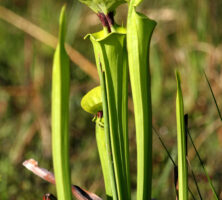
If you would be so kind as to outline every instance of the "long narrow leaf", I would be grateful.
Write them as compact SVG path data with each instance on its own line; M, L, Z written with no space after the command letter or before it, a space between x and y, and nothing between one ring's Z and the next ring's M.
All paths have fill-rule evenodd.
M160 142L167 154L172 163L173 163L174 167L177 166L170 153L163 141L160 135L154 127L153 128L154 132L157 136Z
M187 156L187 162L192 174L192 176L196 186L200 200L202 200L203 199L201 194L199 186L194 172L191 165L189 160Z
M155 26L156 22L147 18L147 17L141 14L136 12L136 8L135 6L139 4L141 0L131 0L129 7L127 23L127 43L129 66L131 84L134 107L135 115L136 134L137 146L137 200L151 200L152 174L152 119L151 96L151 91L149 61L149 52L151 36Z
M59 200L71 200L71 183L70 178L69 159L69 155L68 151L69 149L69 78L69 59L64 47L65 37L65 7L61 9L60 22L59 41L55 52L53 64L52 81L52 142L53 164L56 182L57 196Z
M181 82L179 72L176 71L177 87L176 105L176 109L177 129L177 135L178 155L178 171L179 191L179 199L182 200L187 200L188 198L188 188L187 171L186 152L186 144L184 118L184 108L182 92L181 87Z
M215 200L219 200L219 198L216 192L210 177L208 174L208 173L200 156L200 155L197 150L193 140L189 131L188 130L188 135L193 146L195 150L197 156L204 172L208 180L208 184L209 183L214 196L214 198Z
M187 147L188 143L188 130L189 132L188 125L188 114L185 114L184 117L185 128L186 142L186 155L187 163L192 174L193 179L196 186L196 188L198 192L199 198L202 200L202 197L199 187L196 177L191 165L190 161L189 161L187 153L188 153L188 145Z
M104 72L103 73L102 68L101 65L98 69L101 85L101 93L103 109L104 123L105 136L106 142L106 146L108 162L109 167L110 179L112 190L113 200L118 200L117 184L113 162L112 148L110 134L108 109L107 94L106 87L105 83L106 84Z
M104 178L105 187L107 200L111 200L113 199L112 194L112 188L110 178L109 163L107 157L106 140L105 136L104 127L102 127L101 122L102 119L100 118L99 117L96 121L96 139L99 153L100 157L101 164Z
M214 101L218 114L222 122L222 115L220 111L219 107L217 103L217 100L216 99L213 91L210 83L205 72L206 71L203 71L205 78L210 89L210 91Z
M161 144L166 152L170 160L174 166L174 183L176 192L176 196L177 198L178 182L177 184L178 180L178 168L175 162L168 149L167 150L167 146L164 143L160 135L154 127L153 126L154 134L155 132L157 136L161 143ZM195 198L192 192L189 187L188 185L188 190L190 193L190 194L194 200L195 200ZM162 182L159 182L159 186L161 183Z

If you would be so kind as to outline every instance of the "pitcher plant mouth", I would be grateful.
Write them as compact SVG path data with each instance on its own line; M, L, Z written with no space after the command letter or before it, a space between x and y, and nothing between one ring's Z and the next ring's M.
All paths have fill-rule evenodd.
M83 38L86 39L91 38L89 39L97 42L99 42L105 40L110 37L115 36L113 37L117 36L121 36L121 35L125 37L126 35L127 29L122 26L114 25L115 29L113 32L107 32L106 30L102 30L94 33L88 34Z

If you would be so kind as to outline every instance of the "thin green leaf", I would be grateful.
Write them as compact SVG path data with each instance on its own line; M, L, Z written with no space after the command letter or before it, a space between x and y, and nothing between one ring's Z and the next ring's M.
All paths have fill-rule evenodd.
M203 199L201 194L197 180L194 172L191 165L189 160L187 156L187 162L192 174L193 179L195 183L198 193L200 199L202 200Z
M164 149L167 153L168 156L170 160L174 166L174 182L176 193L176 198L178 194L177 193L177 186L178 182L177 184L178 178L178 168L175 162L168 149L167 150L167 146L164 143L160 135L154 127L153 126L154 134L155 132L162 145ZM188 190L190 193L190 194L194 200L195 200L195 198L192 192L189 187L188 185ZM164 172L162 175L163 177L162 176L161 180L158 185L161 185L162 179L164 176ZM164 168L167 170L166 168L168 167ZM158 188L157 191L159 190Z
M193 199L193 200L197 200L196 199L194 195L188 186L188 190L190 194Z
M116 179L114 166L113 161L112 147L111 142L110 133L110 129L108 109L107 93L106 88L105 74L104 73L101 66L99 66L98 69L100 79L101 87L101 91L103 110L104 121L104 125L106 144L106 148L108 163L109 171L110 175L110 179L112 190L113 200L118 200L117 183Z
M181 82L179 72L176 71L177 87L176 106L176 110L177 130L177 135L178 155L178 166L179 194L179 199L182 200L188 200L188 188L187 171L186 152L186 144L184 118L184 108L182 92L181 87Z
M151 95L151 81L149 63L149 52L151 36L155 26L156 22L147 18L147 17L135 11L135 6L138 5L138 1L131 0L130 2L128 14L127 25L127 43L129 66L131 84L134 107L135 115L136 134L137 146L137 200L151 200L152 175L152 118Z
M215 200L219 200L219 198L216 192L212 182L209 175L208 174L208 173L200 156L197 150L193 140L189 131L188 130L188 135L193 146L195 150L197 156L204 172L208 180L208 184L209 183L214 196L214 198Z
M211 94L213 98L217 111L219 116L222 122L222 114L221 113L218 105L213 91L209 81L206 74L204 70L203 71L204 75L206 80L211 92Z
M65 37L65 7L63 7L61 11L60 19L60 23L59 40L54 56L52 78L52 138L52 142L53 164L56 182L57 196L59 200L71 200L71 183L70 179L69 156L68 152L69 148L69 75L69 59L64 47Z
M160 135L154 127L153 128L154 132L157 136L159 140L161 143L161 144L166 152L168 156L172 163L173 163L174 167L177 166L170 153L163 141Z
M188 130L189 132L188 125L188 114L185 114L184 117L185 128L185 132L186 138L185 136L186 140L186 155L187 163L191 171L194 182L195 182L196 188L198 192L199 198L202 200L202 197L198 184L195 174L193 170L190 162L187 155L188 149L188 145L187 147L188 143Z
M96 121L96 137L97 145L99 153L102 169L103 174L104 178L105 187L107 200L111 200L113 199L112 194L112 188L110 178L109 163L107 157L106 140L104 129L104 127L102 127L102 118L97 118ZM100 89L101 91L101 88Z

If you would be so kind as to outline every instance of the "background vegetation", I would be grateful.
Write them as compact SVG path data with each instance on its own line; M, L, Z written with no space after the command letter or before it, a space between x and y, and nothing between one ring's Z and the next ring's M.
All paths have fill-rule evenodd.
M26 25L24 27L25 33L14 26L22 21L14 20L10 23L6 22L5 18L9 19L11 15L6 16L1 7L7 8L53 35L57 36L59 14L62 4L67 3L67 17L68 23L67 42L94 64L91 42L82 38L88 33L100 30L99 20L87 7L74 0L61 1L49 0L45 1L9 0L0 0L0 199L4 200L41 199L43 194L48 192L55 193L55 187L45 182L28 171L22 165L23 161L31 157L39 161L40 166L52 170L50 120L51 74L53 53L54 49L48 45L51 40L49 36ZM202 71L205 70L220 107L222 110L222 28L222 2L217 0L192 0L188 1L182 0L171 1L167 0L146 0L140 7L141 11L158 22L152 40L150 60L152 71L153 125L160 133L172 155L176 159L176 120L175 106L176 84L174 69L179 68L181 74L186 113L190 116L189 126L199 152L202 157L218 193L222 199L222 125ZM95 80L82 71L77 64L71 62L70 134L71 142L70 159L72 182L97 194L104 197L104 192L102 176L94 134L94 124L91 120L91 116L83 111L80 107L80 100L87 91L98 84ZM156 136L153 136L153 196L157 199L175 199L175 195L173 183L173 166ZM204 199L213 199L212 193L191 145L189 145L189 157L199 183ZM131 113L129 122L130 146L130 157L132 177L132 187L136 189L136 154L134 121ZM120 7L115 15L119 24L125 23L127 9L126 5ZM26 32L42 36L48 44L35 39ZM198 196L191 177L189 183L193 192ZM87 65L83 65L90 74L94 73ZM130 100L129 109L133 109Z

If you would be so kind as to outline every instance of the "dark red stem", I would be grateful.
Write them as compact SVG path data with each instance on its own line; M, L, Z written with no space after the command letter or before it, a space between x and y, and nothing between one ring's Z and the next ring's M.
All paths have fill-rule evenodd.
M104 28L105 26L110 34L111 31L111 27L113 26L114 22L114 16L113 12L111 12L106 15L103 13L98 13L97 15L99 18Z

